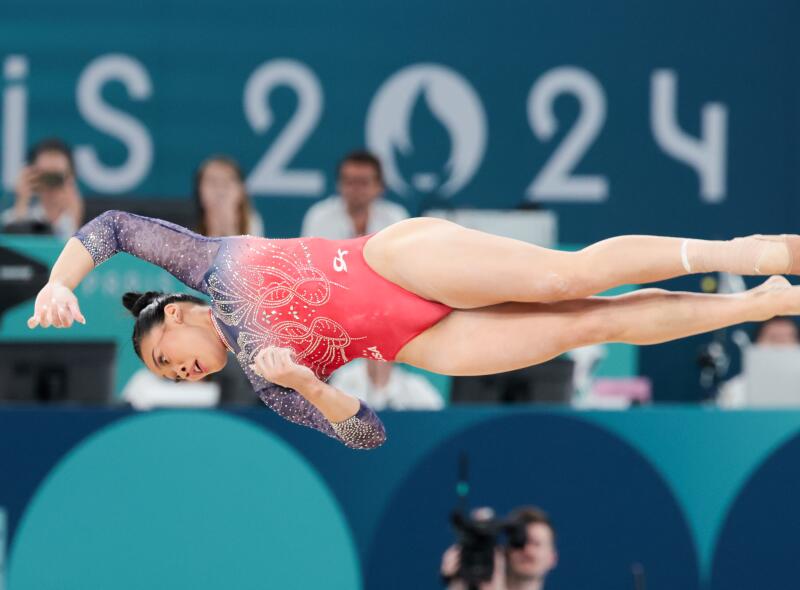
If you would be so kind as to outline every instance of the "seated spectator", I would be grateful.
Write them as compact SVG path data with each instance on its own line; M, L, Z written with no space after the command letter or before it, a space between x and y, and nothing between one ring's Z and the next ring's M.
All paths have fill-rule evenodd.
M753 342L756 346L789 347L800 347L800 334L797 324L791 317L777 316L758 325L755 331ZM730 408L743 407L747 405L746 379L744 373L741 373L720 385L716 403L721 407Z
M18 233L52 233L66 240L79 228L83 220L84 204L77 187L71 150L64 142L58 139L47 139L36 144L29 153L28 164L20 173L16 184L14 205L0 215L3 231Z
M315 204L307 211L303 221L301 235L319 237L330 239L347 239L376 232L396 222L409 217L408 211L400 205L390 202L382 197L385 188L380 161L371 153L364 151L354 151L344 157L338 166L337 177L338 195L334 195Z
M395 410L440 410L444 405L443 399L429 381L420 375L409 372L392 363L360 359L356 359L345 365L333 373L330 383L336 387L360 398L376 410L390 409Z
M243 173L237 162L230 157L219 155L205 160L198 168L195 174L193 191L199 214L197 233L211 237L238 235L264 236L263 220L253 207L246 191Z
M158 377L147 369L140 369L134 373L123 388L122 398L137 410L146 410L162 407L201 407L261 405L261 400L254 393L244 373L237 369L235 358L231 358L229 362L223 370L197 382L183 381L178 383Z
M124 386L122 393L122 399L138 410L148 410L161 407L214 407L220 402L220 387L214 383L203 381L194 382L188 381L177 383L159 377L146 369L142 368L136 371Z

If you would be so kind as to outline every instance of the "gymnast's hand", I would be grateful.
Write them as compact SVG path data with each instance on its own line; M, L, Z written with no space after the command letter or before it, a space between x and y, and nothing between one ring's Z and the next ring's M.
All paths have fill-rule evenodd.
M66 328L71 326L75 320L85 325L86 321L80 310L77 298L71 290L59 282L50 282L40 291L36 298L34 312L27 322L28 328L33 329L38 325L44 328L52 326L58 328Z
M254 364L249 365L251 369L265 379L280 386L302 391L307 384L317 380L312 370L295 362L294 352L289 348L266 347L257 353Z

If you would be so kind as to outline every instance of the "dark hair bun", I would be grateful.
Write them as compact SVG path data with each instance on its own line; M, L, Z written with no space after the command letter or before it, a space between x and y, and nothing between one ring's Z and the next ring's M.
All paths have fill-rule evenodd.
M156 299L164 294L160 292L149 291L145 293L133 292L126 292L122 297L122 303L126 309L130 311L134 317L138 317L141 311Z

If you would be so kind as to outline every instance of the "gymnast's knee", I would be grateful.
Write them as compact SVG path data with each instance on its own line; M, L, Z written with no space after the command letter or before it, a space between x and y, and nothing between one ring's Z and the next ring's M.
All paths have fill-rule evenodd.
M558 271L549 271L535 278L536 282L536 291L545 294L536 300L547 302L563 301L582 298L592 293L587 290L587 285L581 281L579 277L570 272Z

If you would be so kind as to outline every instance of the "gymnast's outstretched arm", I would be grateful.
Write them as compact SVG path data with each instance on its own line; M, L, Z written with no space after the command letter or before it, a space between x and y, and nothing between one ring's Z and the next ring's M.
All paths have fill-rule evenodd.
M385 429L381 421L370 407L352 396L318 379L310 369L295 362L290 349L270 347L259 352L252 365L245 367L245 371L264 403L281 416L295 423L314 428L342 442L349 447L359 449L370 449L381 445L386 439Z
M207 294L204 276L214 259L221 243L221 239L204 237L180 226L161 220L119 211L107 211L86 224L67 243L53 267L48 284L37 296L34 315L28 320L29 327L41 326L68 327L75 321L86 322L78 307L77 300L72 292L92 269L121 251L157 265L169 272L189 287Z

